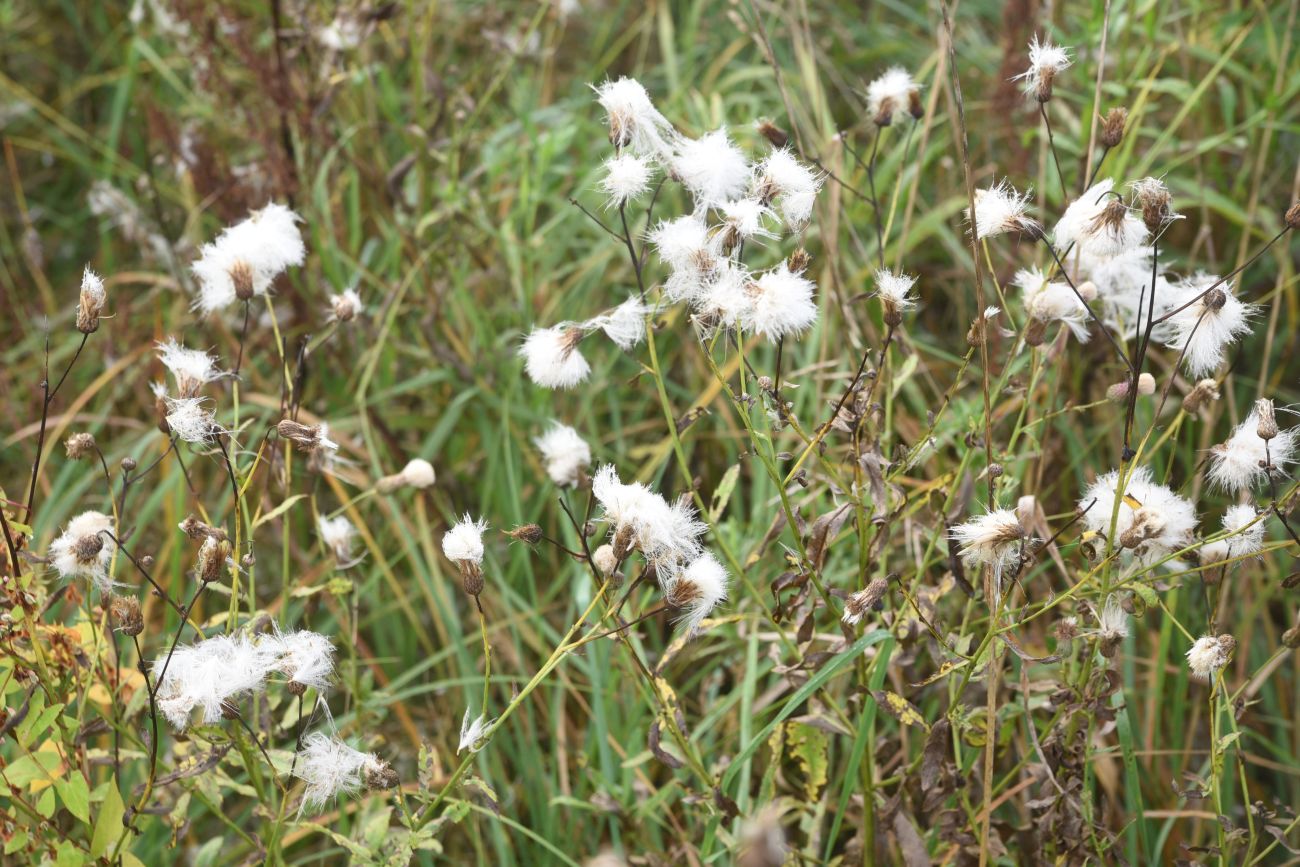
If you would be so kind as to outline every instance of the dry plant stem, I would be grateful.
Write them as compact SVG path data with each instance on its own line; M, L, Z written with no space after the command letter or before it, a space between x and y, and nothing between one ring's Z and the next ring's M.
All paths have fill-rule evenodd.
M238 381L242 367L242 360L244 352L250 313L250 302L247 300L243 300L243 315L241 328L239 338L236 364L232 372L233 377Z
M160 598L183 618L188 617L188 611L172 599L170 595L164 590L139 561L125 546L123 542L109 530L102 530L99 535L107 536L113 542L117 549L127 557L133 565L145 578Z
M485 668L482 698L480 710L483 714L487 712L491 680L491 663L492 655L488 635L485 613L480 596L475 595L474 599L477 610L483 648Z
M33 462L25 510L26 522L30 525L32 521L37 483L47 428L49 409L55 397L78 359L88 340L90 334L84 333L77 349L52 390L49 386L49 353L48 336L45 345L45 369L41 387L44 395L35 456Z
M1046 103L1039 102L1039 110L1047 132L1050 151L1054 162L1061 188L1063 201L1068 198L1068 189L1061 166L1057 149L1055 144L1053 130L1046 108Z

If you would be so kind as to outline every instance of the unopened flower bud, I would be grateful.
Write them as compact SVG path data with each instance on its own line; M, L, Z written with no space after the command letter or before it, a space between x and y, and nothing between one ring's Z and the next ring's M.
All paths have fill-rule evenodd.
M1293 626L1284 632L1282 636L1282 641L1283 645L1291 649L1295 649L1300 648L1300 626Z
M784 147L788 142L788 134L783 130L774 124L771 120L765 118L759 120L757 124L757 131L774 146L778 148Z
M1085 303L1089 303L1098 297L1098 290L1095 284L1090 280L1085 280L1076 287L1078 293L1080 297Z
M1289 207L1284 214L1284 223L1290 229L1300 229L1300 201Z
M617 569L619 561L614 554L613 547L608 544L599 546L592 555L593 563L602 576L608 577Z
M811 261L811 256L806 249L801 247L797 249L788 257L787 264L790 271L795 274L802 274L807 268Z
M198 558L198 576L200 581L205 584L217 581L231 553L232 547L228 541L223 538L219 539L213 536L208 536L200 547Z
M1123 139L1128 113L1127 107L1114 107L1109 110L1103 121L1099 139L1102 145L1108 149L1117 147Z
M134 471L138 465L134 459L130 457L124 457L120 464L123 471L128 474Z
M323 448L336 448L336 445L324 436L320 425L305 425L291 419L284 419L276 424L276 429L279 436L292 442L300 451L313 452Z
M95 449L96 444L93 435L88 432L79 432L68 437L64 444L67 457L74 460L90 455Z

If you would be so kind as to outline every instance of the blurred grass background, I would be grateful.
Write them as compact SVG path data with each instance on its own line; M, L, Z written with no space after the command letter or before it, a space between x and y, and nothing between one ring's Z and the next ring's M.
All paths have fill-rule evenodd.
M366 560L346 572L356 594L330 594L333 565L316 542L311 511L295 507L258 534L258 603L283 622L347 636L354 599L358 665L332 703L341 730L368 738L414 784L420 744L431 748L423 774L435 783L452 768L462 712L479 701L482 656L472 609L438 548L442 530L463 511L484 515L497 530L532 521L572 541L531 441L553 417L580 428L601 460L672 492L684 489L651 378L613 347L587 353L595 369L587 385L565 394L539 390L524 378L514 350L531 325L589 316L622 300L635 284L625 253L567 201L599 206L599 167L610 149L589 85L624 73L639 77L666 116L691 135L726 123L747 149L761 148L753 122L769 117L846 184L865 191L867 179L835 137L870 145L861 87L891 64L905 65L925 86L926 118L885 132L876 182L890 208L886 260L918 275L922 308L897 351L915 370L898 385L891 412L900 441L914 445L954 379L976 309L961 211L966 197L935 3L733 2L382 3L0 2L0 310L0 385L9 403L0 437L0 480L9 499L21 499L36 440L43 347L56 371L73 355L76 285L86 263L107 276L112 318L105 320L55 405L35 532L38 553L71 515L105 501L100 475L61 456L63 435L91 430L113 466L129 455L144 464L166 445L152 424L153 341L172 335L232 362L239 322L189 313L187 264L220 227L273 198L303 215L309 261L280 284L275 304L287 348L325 332L328 294L356 285L368 315L330 335L310 358L303 413L327 421L351 463L337 478L296 478L326 512L416 455L432 460L440 479L429 493L373 497L348 510L365 538ZM1102 172L1121 180L1164 175L1185 215L1161 244L1175 270L1228 272L1277 231L1300 178L1300 72L1294 49L1297 2L1068 2L965 0L953 6L955 44L977 184L1033 185L1041 215L1063 207L1038 117L1011 83L1032 33L1049 34L1077 54L1051 105L1058 149L1072 187L1084 169L1094 114L1127 105L1130 131ZM451 863L574 863L609 846L652 862L731 863L733 829L649 754L645 735L655 713L620 646L600 642L559 669L477 760L476 772L496 789L502 816L476 812L444 834ZM1152 612L1126 643L1121 671L1138 750L1127 781L1113 745L1095 755L1100 820L1123 830L1130 860L1151 864L1215 833L1169 785L1204 761L1204 704L1188 681L1175 632ZM867 345L880 344L879 312L863 300L875 267L871 210L856 194L829 182L807 236L823 317L783 359L797 416L816 425ZM783 654L752 595L738 584L731 621L688 646L667 670L702 756L724 767L790 699ZM705 500L738 462L742 479L714 532L736 551L753 551L775 517L775 487L742 456L749 443L677 312L658 336L675 414L710 409L682 438ZM489 606L497 701L528 679L591 597L578 563L495 536L489 547ZM1154 459L1181 484L1258 393L1297 402L1295 255L1282 244L1244 275L1241 294L1263 305L1259 328L1234 357L1223 400ZM1109 406L1053 418L1006 463L1052 517L1068 515L1082 482L1116 463L1122 414ZM1260 688L1240 750L1256 798L1296 804L1299 688L1290 658ZM861 795L841 800L853 737L833 734L815 742L830 776L794 809L804 863L852 856ZM1239 572L1236 672L1248 676L1269 658L1296 613L1286 554ZM189 564L174 525L198 507L172 460L132 501L135 546L154 554L158 579L183 589ZM242 400L249 431L277 420L281 373L268 322L254 322L245 357ZM976 378L955 389L938 454L903 482L909 491L947 480L983 410ZM1121 372L1096 340L1051 362L1055 396L1080 406L1098 399ZM760 750L745 760L734 796L745 815L766 795L810 792L799 761ZM209 863L230 863L252 851L197 802L174 833ZM900 773L924 741L881 716L882 774ZM946 708L944 693L906 688L927 674L902 661L888 677L933 722ZM215 520L230 507L216 463L185 454ZM326 837L296 833L287 857L306 864L343 856ZM786 564L774 546L746 568L750 585L764 595ZM1043 253L1028 242L1003 244L995 262L1002 280ZM327 824L349 835L384 805L345 803ZM163 822L132 847L146 864L172 859ZM336 17L361 27L356 47L334 51L318 35ZM1199 592L1171 590L1166 604L1193 623L1205 620ZM1027 743L1021 708L1008 706L1002 736L1015 756ZM826 566L842 590L860 587L854 555L844 552ZM635 642L653 659L671 638L669 624L651 622ZM909 514L923 549L942 524L919 504ZM221 808L234 823L251 822L252 802L227 790ZM947 567L941 547L919 567L935 586ZM829 502L816 484L800 498L810 520ZM1014 371L1005 400L1012 415L1028 371ZM1033 822L1016 801L1000 817L1014 827ZM287 492L256 485L264 513ZM839 839L823 838L833 812L845 813ZM1094 95L1105 20L1109 20L1098 102ZM673 191L659 213L679 214L684 203ZM761 373L775 364L767 349L750 360ZM155 638L174 627L157 605ZM1163 385L1174 359L1161 356L1154 371ZM872 704L844 686L847 707Z

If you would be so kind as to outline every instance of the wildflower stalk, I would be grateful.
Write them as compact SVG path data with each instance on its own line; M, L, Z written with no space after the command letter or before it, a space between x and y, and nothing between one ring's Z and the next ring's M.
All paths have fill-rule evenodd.
M47 337L44 354L45 362L41 386L43 393L43 401L36 448L36 454L33 462L25 511L26 523L31 524L34 510L37 483L43 452L50 406L77 361L89 338L89 333L82 333L82 337L74 354L52 390L49 386L49 346Z
M1198 303L1210 293L1239 274L1256 261L1279 240L1290 231L1292 227L1287 225L1254 254L1243 264L1228 274L1219 278L1195 296L1180 306L1163 314L1155 320L1155 324L1159 325L1179 313Z
M1061 188L1063 200L1068 197L1069 193L1059 159L1059 155L1056 148L1052 126L1046 110L1046 102L1039 102L1039 110L1047 132L1050 151L1052 155Z

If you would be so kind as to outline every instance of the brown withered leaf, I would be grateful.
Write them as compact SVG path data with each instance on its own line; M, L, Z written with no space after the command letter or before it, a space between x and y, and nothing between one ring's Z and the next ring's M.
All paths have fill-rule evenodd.
M871 692L880 707L904 725L919 726L928 732L931 728L917 709L902 696L887 690L876 690Z
M951 748L951 724L946 717L941 719L932 726L924 747L920 772L921 787L923 792L931 790L940 780L948 760Z
M908 867L929 867L931 861L925 844L909 817L900 809L893 816L892 828L902 854L904 863Z
M834 510L818 517L813 524L806 547L807 555L813 569L820 573L825 559L827 547L838 533L852 513L852 503L846 502Z
M656 719L651 725L648 734L648 746L655 758L668 767L674 769L678 769L684 766L684 762L662 748L660 737L660 720Z
M1057 662L1062 658L1060 654L1053 654L1042 657L1036 657L1028 653L1016 640L1009 632L1001 634L1001 637L1007 647L1021 659L1027 662L1043 663L1044 664Z

